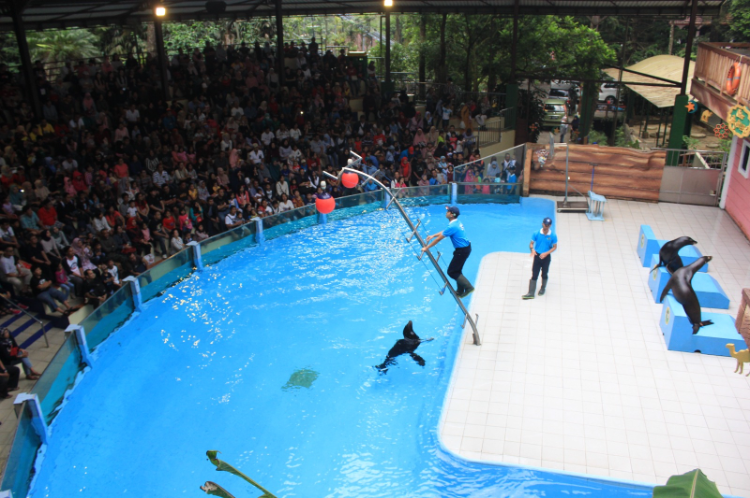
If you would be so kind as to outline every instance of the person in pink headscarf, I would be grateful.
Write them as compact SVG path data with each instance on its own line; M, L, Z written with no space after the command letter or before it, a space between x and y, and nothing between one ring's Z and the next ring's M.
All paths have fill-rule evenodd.
M413 145L415 146L419 145L424 147L427 143L427 139L422 129L420 127L416 132L413 141Z

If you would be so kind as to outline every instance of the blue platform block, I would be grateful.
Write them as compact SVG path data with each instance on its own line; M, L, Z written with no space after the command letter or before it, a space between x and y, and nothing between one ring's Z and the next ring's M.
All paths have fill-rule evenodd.
M695 274L692 280L692 286L702 307L708 308L729 309L730 300L719 284L713 277L706 273L699 273ZM667 270L662 267L649 274L649 286L655 303L659 304L659 298L671 276ZM658 255L652 256L651 269L658 263ZM673 295L671 290L668 295Z
M653 230L647 225L641 225L637 250L638 255L641 261L643 267L653 268L656 263L650 264L654 255L658 258L658 254L662 246L668 242L668 240L656 239ZM682 247L678 253L682 260L684 265L688 265L704 255L693 245ZM698 271L703 272L708 272L708 262Z
M720 356L730 356L727 344L733 344L738 351L747 347L743 338L736 330L734 317L728 314L712 313L702 313L702 320L713 320L714 324L700 328L697 334L692 334L692 327L681 304L676 301L672 296L665 297L660 323L660 326L668 349L673 351L698 352Z

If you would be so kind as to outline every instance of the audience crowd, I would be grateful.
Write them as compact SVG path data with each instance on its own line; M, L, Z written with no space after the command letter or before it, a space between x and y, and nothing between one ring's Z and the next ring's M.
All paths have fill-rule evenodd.
M393 188L424 187L456 181L477 182L514 179L519 166L511 158L486 164L480 157L474 130L483 128L489 108L487 103L457 102L451 84L428 92L426 110L421 114L405 93L383 96L373 63L366 67L359 59L321 51L314 39L310 44L285 44L283 65L269 45L206 46L171 56L168 69L170 101L163 100L157 59L149 56L142 62L131 56L68 63L52 77L38 61L34 73L42 101L42 116L35 116L26 100L20 76L0 64L0 187L3 191L0 218L0 292L10 302L44 303L50 312L68 313L75 308L69 302L75 296L96 307L121 286L123 277L138 274L182 249L189 241L200 241L258 217L265 217L314 203L316 196L339 196L376 190L378 185L364 180L354 189L345 189L333 180L324 181L323 170L336 174L355 153L363 158L360 168ZM1 300L0 314L19 312L7 301ZM352 111L353 99L361 99L361 111Z

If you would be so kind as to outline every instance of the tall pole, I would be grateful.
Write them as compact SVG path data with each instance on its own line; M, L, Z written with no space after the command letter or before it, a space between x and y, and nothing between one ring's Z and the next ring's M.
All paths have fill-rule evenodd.
M618 79L618 84L616 94L612 135L611 143L615 146L616 137L616 133L618 122L618 116L620 97L622 86L623 69L625 61L625 53L628 37L630 18L628 18L626 24L625 38L620 54L620 67Z
M167 68L168 62L166 56L164 45L164 39L161 19L157 18L154 20L155 36L155 40L156 44L158 61L160 70L160 75L162 91L162 97L165 102L170 100L170 95L168 83L168 77Z
M284 86L285 82L285 60L283 46L284 42L282 8L282 0L276 0L275 10L276 16L277 44L277 55L279 71L279 80L280 86Z
M9 2L13 25L22 64L22 68L25 81L25 86L32 109L38 119L42 117L42 111L36 77L32 66L26 34L25 28L22 17L22 9L15 0Z
M391 41L390 34L391 30L390 17L390 11L386 10L385 15L385 29L386 33L385 52L385 82L388 88L390 94L391 72L391 65L390 61L391 53Z
M692 48L696 30L696 23L698 0L692 0L692 4L688 31L688 35L685 49L685 53L681 86L681 91L680 95L686 95L686 90L688 81L689 70L689 66L691 58Z
M518 32L519 0L514 0L513 23L513 33L512 37L511 58L511 68L510 83L515 83L516 76L517 62L517 54Z

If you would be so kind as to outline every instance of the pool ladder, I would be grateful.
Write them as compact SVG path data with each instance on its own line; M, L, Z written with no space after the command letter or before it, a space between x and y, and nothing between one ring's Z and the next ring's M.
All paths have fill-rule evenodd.
M427 254L434 268L444 283L443 287L439 292L442 296L447 288L448 289L464 315L464 319L462 325L464 329L467 323L472 327L473 343L478 346L481 345L481 342L477 327L478 319L478 313L473 319L438 263L440 255L438 251L438 258L435 258L429 249L422 254ZM408 216L401 204L393 194L390 189L375 178L361 171L348 167L344 167L341 172L348 172L363 176L371 180L380 186L390 198L388 203L385 208L387 210L391 204L395 204L399 212L411 230L411 234L405 239L410 243L415 236L421 247L425 247L426 243L418 231L418 227L422 224L420 219L415 226ZM338 180L338 178L324 171L324 174L334 179ZM353 153L352 154L358 158L357 162L361 162L361 157ZM418 255L417 259L421 261L423 255Z

